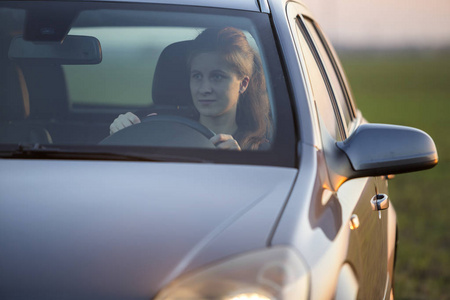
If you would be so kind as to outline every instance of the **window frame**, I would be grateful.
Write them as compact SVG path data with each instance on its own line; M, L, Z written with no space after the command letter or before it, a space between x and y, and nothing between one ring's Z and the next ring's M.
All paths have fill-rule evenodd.
M335 50L331 44L318 23L313 19L307 16L303 16L304 19L310 21L318 36L332 65L334 71L338 79L341 88L345 98L345 103L350 115L350 123L357 117L356 110L356 106L353 99L345 73L338 57Z
M340 138L344 141L347 137L347 129L345 125L344 125L342 113L340 109L333 90L332 87L331 82L328 76L323 62L320 56L320 54L310 33L303 19L303 14L297 13L295 18L295 22L294 26L297 26L303 36L303 37L308 45L310 50L314 57L316 63L322 76L324 82L327 89L327 91L336 119L337 125L339 130ZM304 50L300 50L298 55L301 55Z

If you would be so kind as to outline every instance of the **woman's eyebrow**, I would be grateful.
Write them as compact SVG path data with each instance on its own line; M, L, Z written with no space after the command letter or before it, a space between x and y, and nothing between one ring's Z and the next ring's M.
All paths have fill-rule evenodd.
M220 73L227 74L228 72L221 69L215 69L210 72L212 73L216 72Z
M219 69L214 69L208 72L209 74L214 73L220 73L226 75L230 73L225 70ZM201 73L203 72L195 69L192 69L190 72L191 74L196 73Z

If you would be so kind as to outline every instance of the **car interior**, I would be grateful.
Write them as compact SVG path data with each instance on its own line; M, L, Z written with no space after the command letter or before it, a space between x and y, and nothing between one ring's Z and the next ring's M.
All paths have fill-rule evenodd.
M0 111L1 115L0 142L4 143L75 144L96 144L109 135L109 125L115 114L98 114L91 116L87 113L70 111L63 71L61 65L47 65L24 61L11 61L4 55L2 65L7 65L7 70L2 72ZM152 92L153 104L146 109L136 112L141 118L150 113L167 114L171 115L175 114L190 117L195 113L190 106L190 97L187 68L179 68L184 65L188 41L182 41L170 45L165 48L159 58L154 75ZM10 43L2 43L3 48L7 47ZM86 118L91 122L85 122Z

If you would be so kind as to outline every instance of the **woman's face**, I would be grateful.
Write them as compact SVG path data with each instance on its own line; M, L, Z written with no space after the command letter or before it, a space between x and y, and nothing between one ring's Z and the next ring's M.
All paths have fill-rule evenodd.
M235 117L237 105L240 93L244 92L248 86L249 78L238 79L237 74L233 71L231 67L219 54L212 52L208 52L199 54L193 58L191 62L190 87L193 102L196 108L202 117L216 117L225 115L229 115Z

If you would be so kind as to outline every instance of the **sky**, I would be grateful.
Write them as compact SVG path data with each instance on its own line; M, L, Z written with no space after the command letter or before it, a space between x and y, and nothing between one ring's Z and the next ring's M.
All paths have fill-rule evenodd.
M450 0L302 0L309 8L325 32L336 47L383 49L389 48L394 49L402 48L423 49L431 49L450 48Z

